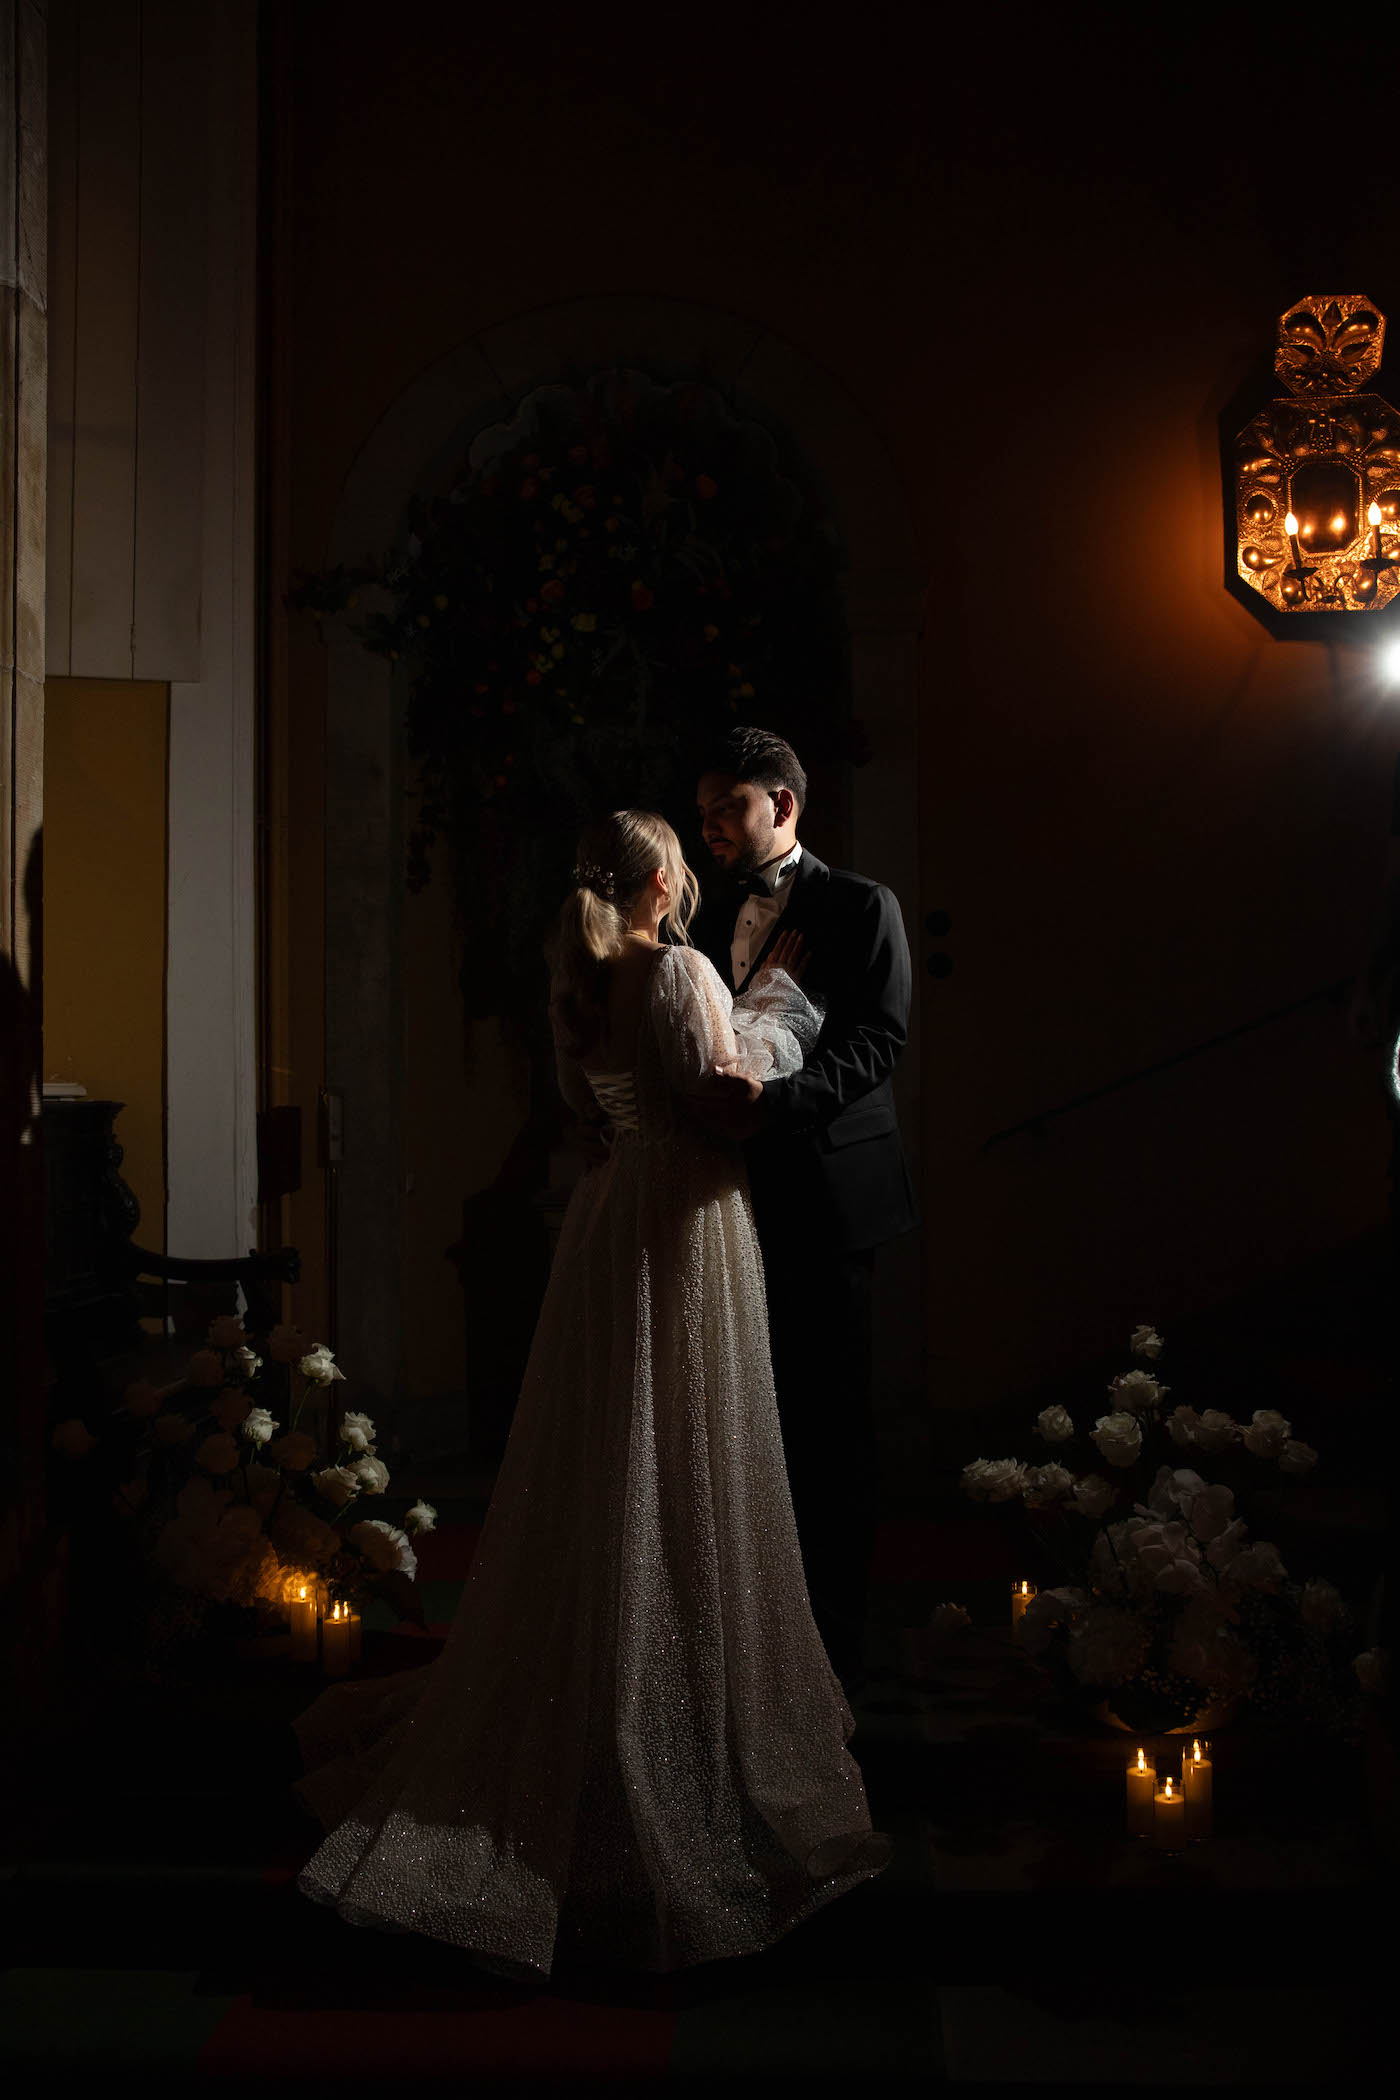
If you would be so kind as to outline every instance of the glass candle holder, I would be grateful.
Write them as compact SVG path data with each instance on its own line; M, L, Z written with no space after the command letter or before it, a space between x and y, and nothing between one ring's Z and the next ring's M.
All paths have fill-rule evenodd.
M1186 1802L1178 1784L1168 1775L1153 1795L1154 1817L1153 1840L1158 1849L1167 1853L1181 1851L1185 1842L1185 1816Z
M1187 1805L1186 1816L1186 1830L1189 1843L1202 1843L1213 1834L1213 1766L1210 1740L1195 1736L1189 1740L1183 1752L1182 1772L1183 1790Z
M1011 1613L1011 1628L1014 1633L1024 1612L1037 1593L1036 1585L1026 1580L1021 1579L1012 1582L1010 1589Z
M1154 1797L1157 1789L1156 1756L1140 1746L1125 1766L1125 1826L1128 1837L1150 1839L1154 1833Z

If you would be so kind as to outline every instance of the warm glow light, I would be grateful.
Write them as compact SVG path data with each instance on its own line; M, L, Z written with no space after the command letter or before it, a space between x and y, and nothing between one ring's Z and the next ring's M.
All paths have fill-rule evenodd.
M1389 684L1400 684L1400 641L1392 642L1381 652L1380 665L1382 675Z
M1345 529L1346 523L1345 515L1340 514L1336 514L1331 521L1331 529L1335 532L1340 533Z
M1286 534L1291 537L1297 536L1298 530L1298 522L1295 515L1290 510L1286 515L1284 523Z
M1382 522L1382 514L1378 503L1372 502L1367 512L1368 522L1373 528L1379 526Z

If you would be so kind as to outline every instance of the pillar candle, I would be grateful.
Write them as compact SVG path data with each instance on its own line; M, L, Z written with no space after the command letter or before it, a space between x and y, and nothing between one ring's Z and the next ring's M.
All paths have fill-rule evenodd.
M1183 1778L1186 1803L1186 1828L1188 1838L1193 1842L1201 1842L1210 1837L1213 1829L1213 1769L1208 1741L1196 1738L1183 1757Z
M317 1603L310 1584L300 1584L298 1593L287 1600L291 1631L291 1656L298 1661L315 1661L317 1654Z
M1023 1580L1011 1583L1011 1623L1013 1634L1028 1605L1037 1593L1035 1585Z
M349 1659L352 1665L359 1662L362 1657L362 1626L361 1613L350 1607L348 1616L349 1632Z
M1154 1830L1154 1796L1156 1788L1155 1760L1140 1748L1125 1767L1126 1791L1126 1832L1131 1837L1150 1837Z
M1161 1788L1154 1793L1154 1842L1160 1850L1175 1851L1181 1848L1184 1838L1185 1798L1171 1778L1167 1776Z
M345 1606L337 1601L329 1615L321 1620L322 1669L325 1676L338 1677L346 1675L349 1667L349 1621Z

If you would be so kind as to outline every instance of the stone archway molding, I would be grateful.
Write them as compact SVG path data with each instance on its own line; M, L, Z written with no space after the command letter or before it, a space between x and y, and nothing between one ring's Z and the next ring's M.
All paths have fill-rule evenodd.
M787 430L821 485L845 547L855 710L868 727L877 756L854 773L849 814L853 864L888 885L900 900L915 951L919 924L918 655L926 579L903 491L882 440L858 404L811 356L757 322L708 305L661 297L614 294L539 307L480 333L422 372L393 401L362 447L347 477L326 550L326 566L353 565L391 545L409 500L460 459L473 439L511 418L523 398L567 370L627 362L665 377L710 379L730 388L739 414ZM402 984L404 797L400 694L387 664L363 651L343 617L321 623L328 652L326 827L326 1085L343 1096L345 1154L339 1177L339 1348L364 1398L392 1416L399 1396L404 1326L397 1261L404 1223ZM917 1235L889 1249L879 1271L877 1391L889 1401L919 1392L923 1382L922 1273ZM895 1077L901 1123L918 1183L921 1106L917 995L908 1048Z

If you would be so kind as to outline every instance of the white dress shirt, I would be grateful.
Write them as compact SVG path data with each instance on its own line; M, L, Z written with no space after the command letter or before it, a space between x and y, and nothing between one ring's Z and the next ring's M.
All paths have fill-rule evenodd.
M731 946L732 971L736 994L744 990L752 961L761 951L773 926L784 910L791 888L792 879L802 852L801 843L795 843L790 853L780 861L757 871L757 879L763 882L768 892L766 896L747 896L741 901Z

